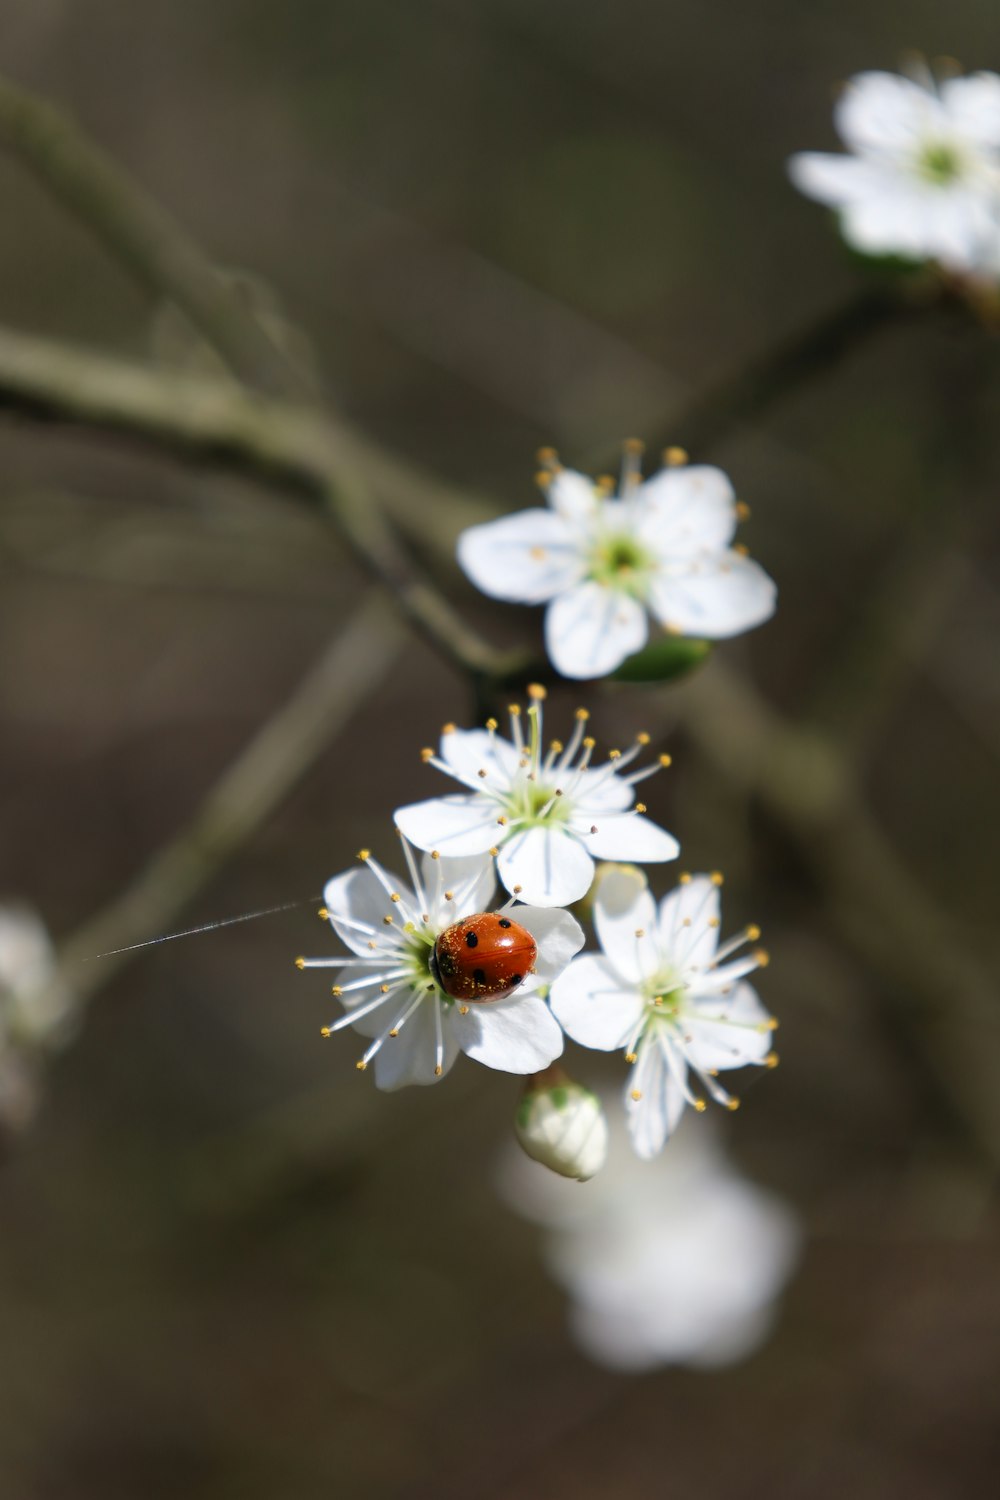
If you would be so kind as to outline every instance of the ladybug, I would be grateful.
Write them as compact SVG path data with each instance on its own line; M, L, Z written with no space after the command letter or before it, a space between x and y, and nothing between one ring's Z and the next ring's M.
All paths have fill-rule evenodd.
M498 1001L510 996L533 969L538 954L535 939L524 927L501 913L482 913L472 915L444 930L435 942L431 963L434 978L446 995L461 1001L479 1003Z

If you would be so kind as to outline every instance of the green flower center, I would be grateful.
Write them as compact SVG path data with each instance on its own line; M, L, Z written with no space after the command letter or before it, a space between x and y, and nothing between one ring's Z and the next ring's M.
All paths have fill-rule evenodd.
M516 787L507 807L509 821L524 826L536 826L549 825L566 822L570 812L570 805L567 798L556 796L554 787L527 780Z
M635 594L645 592L646 576L653 566L654 558L631 534L605 536L598 541L590 558L590 577L596 581Z
M952 146L945 144L936 144L925 148L919 160L919 165L922 175L931 182L940 185L945 185L953 181L960 175L962 163L959 154Z

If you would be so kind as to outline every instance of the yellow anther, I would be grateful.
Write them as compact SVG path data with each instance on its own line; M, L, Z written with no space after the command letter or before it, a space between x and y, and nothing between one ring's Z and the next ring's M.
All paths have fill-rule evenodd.
M399 893L394 892L390 894L390 899L395 903L397 903L402 899Z
M659 1006L663 1006L663 996L659 995L655 996L653 1001L654 1005Z
M447 890L443 893L446 900L451 901L454 899L454 892L451 890Z
M388 1034L390 1038L394 1038L398 1036L399 1032L398 1028L392 1028Z
M765 1066L770 1069L776 1068L779 1063L779 1055L773 1051L765 1057L764 1062Z
M549 446L543 446L537 451L536 458L539 463L545 465L556 463L558 460L558 454L556 448Z
M623 444L623 448L626 453L637 455L643 454L645 450L645 444L641 439L633 437L625 440Z
M441 1076L443 1071L441 1064L435 1066L434 1073L435 1071L435 1076Z
M683 447L677 446L669 446L663 452L663 460L666 465L670 467L677 467L684 466L689 460L689 456L687 452Z
M609 495L614 493L616 482L613 476L604 474L597 477L595 481L596 487L601 494Z
M300 956L294 960L297 969L302 970L306 967L306 961L304 957Z
M596 747L596 740L592 737L588 736L583 739L582 744L585 749L592 750Z
M521 713L521 708L519 704L515 703L508 704L508 711L511 716L515 718L519 717Z
M585 708L581 707L576 709L575 714L576 719L582 722L586 722L590 717L590 712Z
M681 885L687 885L691 883L692 877L689 872L681 872L678 877L678 883Z
M551 743L551 749L552 753L557 754L561 753L565 749L562 741L555 739Z
M500 815L496 821L499 826L506 826L508 822L508 818L504 815Z
M740 1098L733 1096L727 1100L726 1106L730 1112L736 1112L740 1107Z
M327 1026L321 1027L321 1036L328 1039L331 1035L331 1028Z
M390 986L387 984L382 984L380 987L380 992L384 994L389 993Z
M547 470L540 470L534 475L535 483L542 488L547 488L551 482L552 476L551 472Z
M694 1102L694 1109L699 1113L704 1113L707 1107L705 1099L697 1098Z
M690 928L692 925L692 921L691 917L685 917L682 921L681 925L686 928Z
M647 746L651 740L651 735L647 732L643 731L636 734L636 743L643 747Z
M496 858L499 853L499 847L493 846L488 851L492 858Z
M710 929L717 929L720 925L720 918L714 917L709 919L707 924Z
M536 701L544 701L547 697L547 690L543 685L536 683L532 683L527 686L527 695L532 699Z
M375 951L377 948L377 944L372 940L368 940L367 945L370 950Z
M766 949L759 948L754 950L752 955L758 966L762 968L767 967L770 961L770 956Z
M387 914L382 919L384 925L393 925L393 918L391 914Z
M367 1062L363 1059L359 1059L356 1064L356 1069L360 1072L364 1072L367 1068Z
M684 635L683 627L676 623L668 621L663 623L663 629L666 634L676 638Z
M749 549L744 543L735 543L732 548L733 552L742 557L748 557L750 554Z
M745 935L748 941L753 942L758 941L761 935L761 929L756 924L749 924L745 930Z
M737 518L741 521L746 521L750 519L751 513L749 505L742 501L738 501L735 506Z
M495 732L498 727L498 721L494 718L490 717L486 722L486 728L491 732Z
M365 848L358 851L357 856L358 859L363 862L367 861L370 857L370 851Z
M439 850L431 850L431 858L435 860L439 860L441 856Z
M634 934L637 939L642 939L645 935L645 929L641 928L636 929Z
M712 884L717 887L721 887L724 882L724 877L722 873L717 871L711 873L710 878Z
M635 811L639 814L645 814L647 810L647 805L643 803L639 802L635 804Z
M635 1064L637 1060L637 1054L633 1052L629 1052L625 1054L625 1061L629 1064Z
M512 894L518 895L522 893L523 887L519 884L515 884L512 889Z
M773 1032L779 1029L779 1021L774 1017L768 1019L766 1025L766 1029Z
M340 998L343 993L342 986L336 985L331 987L331 994L336 998Z
M658 758L658 764L663 768L669 768L672 764L672 758L669 754L663 753Z
M621 758L622 752L618 749L612 749L608 751L609 760L614 761Z
M320 919L325 921L329 919L329 913L328 908L322 907L318 910L317 914Z
M484 768L480 768L477 772L477 776L481 779L485 779L487 776L487 770Z
M468 1015L470 1007L461 1005L459 1007L459 1014L463 1016Z
M634 1102L638 1102L643 1098L641 1090L632 1090L630 1096Z
M456 732L456 726L453 722L449 721L442 726L441 733L444 735L449 735Z
M430 747L423 747L420 751L420 757L423 763L427 763L433 759L435 755L434 749Z

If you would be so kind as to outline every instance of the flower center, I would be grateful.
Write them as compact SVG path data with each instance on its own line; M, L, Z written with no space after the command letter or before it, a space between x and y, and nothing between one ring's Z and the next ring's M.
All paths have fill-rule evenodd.
M590 559L590 575L595 581L633 593L643 591L645 581L644 576L652 566L653 558L632 535L626 533L603 537L596 545Z
M526 779L514 788L508 804L508 812L511 822L517 822L523 826L537 826L566 822L570 809L569 799L557 794L553 786Z
M680 983L674 974L659 976L659 983L655 980L648 983L645 987L647 998L647 1016L649 1021L662 1020L668 1022L676 1022L679 1016L686 987Z
M919 159L918 166L923 177L934 184L943 186L952 182L960 175L962 164L959 154L955 148L945 143L938 143L925 147Z

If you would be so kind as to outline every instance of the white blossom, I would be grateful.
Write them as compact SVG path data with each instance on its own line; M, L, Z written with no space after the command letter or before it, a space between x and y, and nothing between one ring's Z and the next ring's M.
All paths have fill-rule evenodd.
M421 752L425 761L460 783L464 792L409 805L396 811L395 820L403 835L419 848L457 857L489 852L496 855L499 878L509 892L539 906L569 905L584 896L592 883L595 858L645 863L672 860L679 852L677 841L645 816L645 804L635 802L635 786L670 760L667 755L643 770L627 770L650 740L644 733L625 753L612 749L606 762L595 768L591 764L595 743L586 733L587 711L578 709L574 730L566 746L556 740L546 749L543 738L542 689L534 687L526 720L518 705L511 705L511 740L500 737L495 719L485 729L464 731L448 724L442 732L439 755L429 748Z
M73 1011L72 996L58 978L55 953L43 922L32 910L19 905L0 905L0 1122L17 1129L29 1123L38 1105L43 1055L62 1039Z
M608 1125L600 1099L595 1093L567 1075L556 1065L527 1083L518 1107L515 1123L516 1139L529 1157L560 1176L580 1181L590 1180L604 1165L608 1149Z
M562 676L579 679L605 676L647 644L650 614L670 633L707 639L731 637L767 620L775 609L775 586L763 569L732 542L740 513L729 479L717 467L684 465L681 450L668 450L673 460L646 482L641 482L639 443L627 443L618 495L611 480L603 483L559 466L552 450L543 450L544 470L541 477L550 509L528 509L464 531L458 542L458 562L483 593L510 602L547 605L545 628L548 656Z
M704 1120L681 1127L669 1151L652 1162L638 1161L625 1145L621 1119L611 1110L611 1150L605 1170L585 1187L560 1179L512 1150L502 1163L500 1191L514 1210L545 1227L544 1256L549 1271L570 1297L570 1329L580 1348L597 1363L620 1371L642 1371L673 1363L708 1368L727 1365L750 1355L769 1335L777 1312L777 1299L796 1262L801 1232L792 1211L779 1199L748 1181L727 1161Z
M756 942L760 931L753 926L721 946L718 941L720 875L687 876L657 908L649 891L612 872L600 883L594 905L594 921L603 954L587 954L575 960L554 983L550 997L551 1009L568 1035L582 1045L602 1050L622 1049L633 1068L625 1100L632 1145L641 1158L656 1156L676 1126L687 1104L702 1113L706 1106L702 1091L733 1110L739 1103L717 1080L720 1071L755 1063L773 1067L778 1060L771 1050L771 1034L776 1025L744 977L768 961L760 949L741 957L733 957L746 942Z
M323 1030L327 1036L349 1026L371 1040L356 1066L363 1072L373 1062L377 1087L389 1091L411 1084L432 1084L449 1071L460 1051L491 1068L518 1074L536 1073L549 1065L563 1050L562 1032L538 990L548 986L584 943L583 931L570 913L511 904L504 909L533 936L538 947L535 967L515 994L497 1002L464 1004L450 998L440 987L429 963L438 934L467 916L490 910L495 890L493 860L487 855L453 858L428 853L418 863L405 839L401 842L410 877L409 883L386 871L365 849L359 855L363 866L332 878L324 888L324 914L352 957L298 958L299 969L335 968L333 992L346 1011Z
M849 81L835 107L835 126L850 155L804 152L789 159L791 181L806 194L838 210L844 239L863 253L936 261L952 271L971 272L985 269L1000 235L1000 76L990 71L936 81L925 69L916 78L875 71L858 74Z

